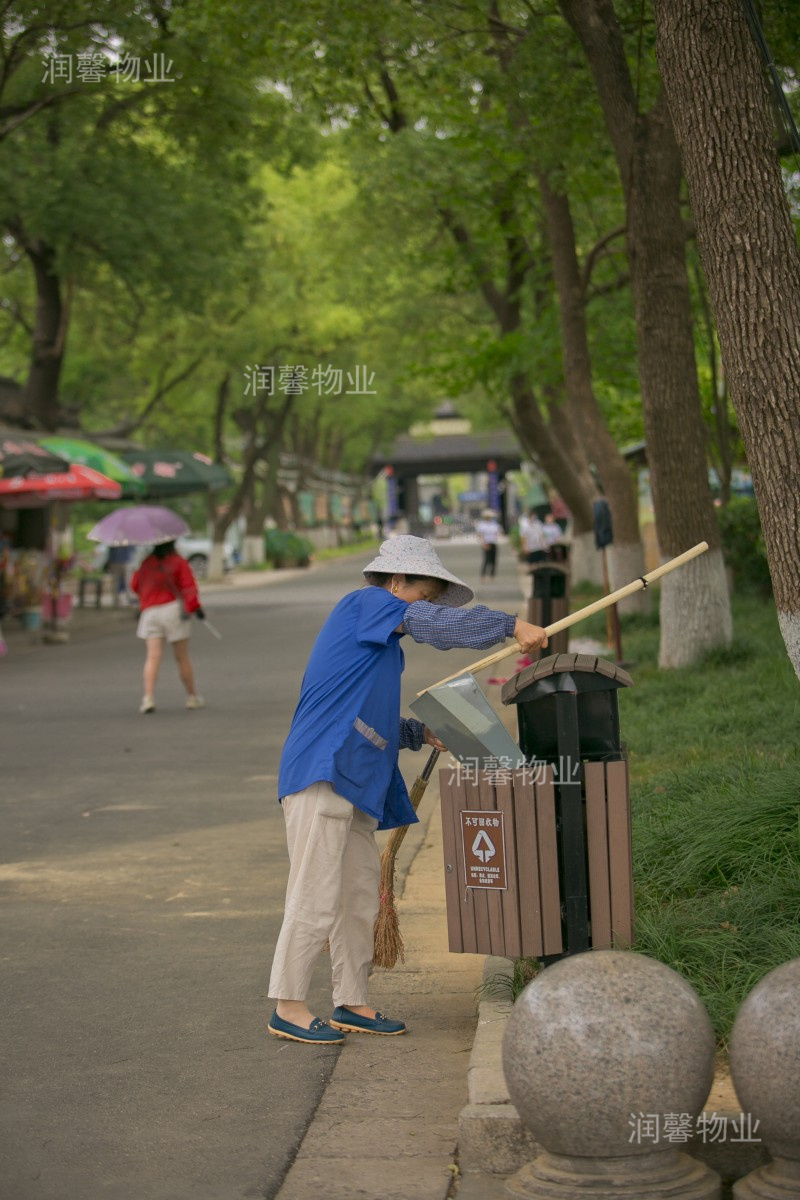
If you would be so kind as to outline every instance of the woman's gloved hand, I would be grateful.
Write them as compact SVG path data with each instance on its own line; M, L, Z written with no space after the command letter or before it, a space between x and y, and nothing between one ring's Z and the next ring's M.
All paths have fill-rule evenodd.
M201 620L205 620L206 615L202 607L198 607L195 611L197 618Z

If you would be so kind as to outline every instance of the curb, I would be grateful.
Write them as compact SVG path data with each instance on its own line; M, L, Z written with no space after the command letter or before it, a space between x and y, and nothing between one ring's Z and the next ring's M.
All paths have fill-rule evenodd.
M479 1002L477 1028L467 1071L468 1103L459 1113L458 1130L459 1163L462 1174L509 1175L536 1156L541 1147L522 1124L509 1096L502 1065L502 1042L506 1020L512 1007L509 988L508 997L483 995ZM484 961L483 985L502 976L510 979L513 969L511 959L489 956Z

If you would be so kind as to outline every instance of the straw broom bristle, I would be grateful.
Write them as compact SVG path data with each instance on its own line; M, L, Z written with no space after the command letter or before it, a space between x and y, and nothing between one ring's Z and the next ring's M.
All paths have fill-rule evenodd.
M398 918L394 902L394 880L396 856L409 828L407 825L394 828L381 856L380 904L374 930L373 965L391 969L398 961L405 962L403 938L400 933ZM416 813L426 788L430 774L439 756L439 749L433 749L422 774L415 782L409 795L410 803Z
M400 933L398 917L394 901L394 882L396 851L390 842L386 847L381 859L380 903L378 915L375 923L373 964L388 969L394 968L398 960L405 963L403 938Z

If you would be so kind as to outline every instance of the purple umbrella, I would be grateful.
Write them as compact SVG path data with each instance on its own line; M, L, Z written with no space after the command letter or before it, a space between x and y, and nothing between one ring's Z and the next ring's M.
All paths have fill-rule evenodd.
M139 545L154 545L167 542L189 532L189 527L183 519L169 509L157 506L141 505L116 510L97 523L87 535L88 539L112 546Z

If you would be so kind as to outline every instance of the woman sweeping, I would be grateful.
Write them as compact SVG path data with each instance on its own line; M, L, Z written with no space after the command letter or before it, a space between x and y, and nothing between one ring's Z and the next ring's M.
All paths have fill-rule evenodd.
M290 865L284 919L275 950L268 994L277 1001L267 1029L275 1036L305 1043L340 1043L348 1031L388 1036L406 1033L404 1022L388 1019L368 1004L367 992L379 898L380 860L374 832L417 822L398 764L400 748L420 749L424 743L444 750L442 743L420 721L400 717L400 684L404 660L400 640L403 634L438 648L487 648L514 636L523 652L546 646L546 631L511 614L479 606L457 611L474 597L471 589L447 570L427 540L404 535L384 542L377 557L362 570L369 585L345 596L329 616L312 650L291 727L282 755L278 786L285 819ZM330 946L334 1012L327 1022L311 1014L306 999L315 962L327 940Z

